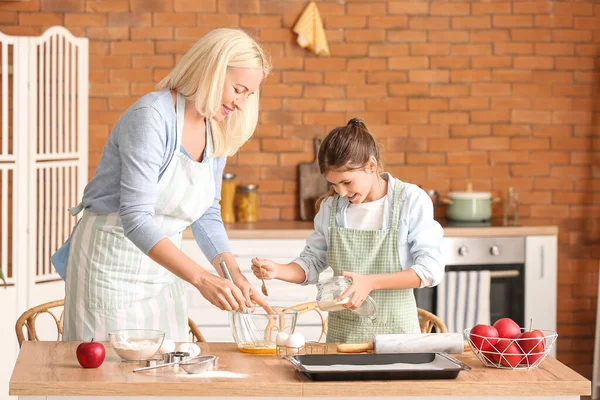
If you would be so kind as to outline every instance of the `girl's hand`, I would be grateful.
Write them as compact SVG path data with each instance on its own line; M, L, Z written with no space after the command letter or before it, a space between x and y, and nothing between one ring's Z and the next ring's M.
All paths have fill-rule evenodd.
M263 259L256 257L252 259L252 270L255 276L259 279L263 279L267 280L276 279L279 266L278 264L270 260ZM261 268L262 270L262 276L261 273Z
M344 304L344 308L355 309L359 307L364 302L366 298L373 289L372 283L369 276L351 272L343 272L342 276L348 277L352 279L352 285L336 300L340 301L346 298L350 298L348 302Z

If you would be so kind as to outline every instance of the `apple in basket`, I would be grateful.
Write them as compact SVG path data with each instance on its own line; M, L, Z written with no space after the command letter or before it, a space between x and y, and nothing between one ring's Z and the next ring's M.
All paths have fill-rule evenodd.
M511 339L515 338L521 334L521 328L516 322L509 318L501 318L495 322L493 326L497 331L500 338L504 338Z
M470 330L470 334L469 338L476 348L482 351L489 351L493 350L493 346L497 343L499 335L497 329L492 326L484 324L478 324Z
M500 339L495 346L497 353L491 353L491 361L495 363L499 363L507 367L515 367L519 365L524 356L521 350L514 340L504 339Z
M533 330L524 332L518 336L518 344L521 348L523 352L526 356L521 362L521 364L525 364L530 366L534 363L540 358L544 355L545 347L545 335L539 330Z

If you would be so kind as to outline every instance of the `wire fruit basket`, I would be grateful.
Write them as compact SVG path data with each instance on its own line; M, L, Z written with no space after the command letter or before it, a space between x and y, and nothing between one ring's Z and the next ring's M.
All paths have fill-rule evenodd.
M471 329L465 329L463 333L464 338L468 343L471 350L482 363L488 367L503 369L530 369L537 368L551 350L558 337L557 332L549 330L533 330L541 333L536 336L509 339L507 338L497 338L487 337L475 334L471 334ZM521 333L530 332L534 332L521 327Z

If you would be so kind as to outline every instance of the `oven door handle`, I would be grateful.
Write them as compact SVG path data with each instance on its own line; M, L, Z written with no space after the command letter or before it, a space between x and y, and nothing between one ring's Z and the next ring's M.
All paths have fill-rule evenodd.
M490 277L493 278L515 278L520 276L520 271L518 270L502 270L498 271L490 271Z

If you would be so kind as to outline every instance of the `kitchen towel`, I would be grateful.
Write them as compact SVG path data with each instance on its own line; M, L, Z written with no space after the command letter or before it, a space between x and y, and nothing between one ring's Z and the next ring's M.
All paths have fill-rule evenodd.
M447 325L448 332L462 333L464 329L471 328L478 324L490 324L490 288L491 282L490 271L449 271L445 273L444 279L437 287L437 304L436 311L437 315Z
M317 6L312 0L304 10L299 19L293 28L293 32L298 34L297 43L303 48L309 48L314 53L318 55L322 54L329 55L329 51L328 44L323 25Z

